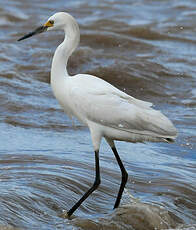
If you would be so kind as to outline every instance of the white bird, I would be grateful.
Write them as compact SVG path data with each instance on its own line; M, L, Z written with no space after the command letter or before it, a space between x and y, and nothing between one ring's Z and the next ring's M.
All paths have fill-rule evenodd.
M65 31L65 39L58 47L55 52L52 62L51 73L51 84L54 95L68 116L75 117L89 128L95 153L95 165L96 171L94 184L82 197L67 213L69 217L80 205L100 184L99 151L101 140L104 137L112 149L121 170L122 176L121 183L114 207L116 209L119 205L124 188L128 178L128 175L119 156L114 143L114 140L130 142L143 142L147 141L156 142L173 142L177 135L177 131L170 120L160 112L151 108L152 103L140 100L126 94L105 81L92 75L84 74L78 74L74 76L70 76L67 71L67 63L68 59L72 53L78 46L80 38L80 34L79 27L76 21L69 13L59 12L49 18L45 24L34 31L20 38L19 41L40 33L57 29Z

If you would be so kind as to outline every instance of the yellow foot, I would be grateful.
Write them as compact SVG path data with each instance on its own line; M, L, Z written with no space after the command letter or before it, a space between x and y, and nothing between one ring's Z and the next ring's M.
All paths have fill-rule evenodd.
M64 211L59 215L61 218L68 219L73 219L74 217L74 215L70 216L72 217L68 216L68 215L66 210L62 210Z

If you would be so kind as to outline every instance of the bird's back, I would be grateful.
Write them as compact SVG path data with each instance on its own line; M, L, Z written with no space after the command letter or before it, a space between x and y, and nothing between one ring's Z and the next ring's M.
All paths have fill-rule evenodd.
M114 137L114 132L126 133L127 139L130 135L130 141L135 141L135 136L137 136L137 141L146 141L144 140L158 141L174 139L176 136L177 132L171 121L159 111L155 110L151 108L152 104L148 102L142 101L134 98L119 90L107 82L94 76L84 74L80 74L70 78L69 95L71 102L73 114L81 121L89 126L95 124L104 135L104 130L110 130L107 132L112 132ZM134 140L131 140L131 136L134 136Z

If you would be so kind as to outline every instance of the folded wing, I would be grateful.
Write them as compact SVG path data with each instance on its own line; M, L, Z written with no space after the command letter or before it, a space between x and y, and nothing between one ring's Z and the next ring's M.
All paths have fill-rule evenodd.
M91 88L91 85L88 80L88 85L79 88L72 93L72 98L81 98L74 102L77 109L80 114L85 114L84 118L85 116L89 120L105 126L133 133L149 135L159 137L170 137L174 138L177 133L175 128L169 119L165 116L159 111L151 108L152 103L147 102L136 99L130 96L107 83L103 85L103 83L98 80L95 88Z

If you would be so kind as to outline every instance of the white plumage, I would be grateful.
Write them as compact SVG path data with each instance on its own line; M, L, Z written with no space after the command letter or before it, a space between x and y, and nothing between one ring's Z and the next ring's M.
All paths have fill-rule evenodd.
M170 121L160 112L151 108L151 103L142 101L134 98L117 89L108 83L96 77L81 74L73 77L69 77L63 80L61 84L65 86L62 92L55 90L55 86L52 86L57 99L66 112L72 116L72 115L76 117L82 122L89 127L91 131L101 138L103 136L114 140L118 140L134 142L151 141L165 141L169 138L171 139L176 137L176 130ZM99 145L94 149L99 150Z
M80 74L73 76L69 76L66 69L68 58L76 48L79 42L80 34L78 24L72 16L63 12L59 12L50 17L47 23L33 32L20 39L21 40L31 36L37 33L43 32L47 30L60 29L65 31L65 38L63 43L59 45L55 52L52 63L51 74L51 85L55 96L68 116L74 116L84 124L89 127L96 156L96 177L95 182L91 189L69 210L68 215L69 217L88 196L90 193L96 189L100 182L99 171L98 154L101 140L103 136L112 148L122 172L122 182L116 202L115 207L118 207L120 200L127 178L127 174L118 155L117 151L114 144L114 140L133 142L154 141L165 141L169 142L175 139L177 135L177 131L169 119L160 112L151 108L151 103L136 99L126 94L100 78L86 74Z
M80 74L73 76L69 76L66 70L66 66L68 58L78 45L79 39L79 28L74 18L68 14L62 13L57 13L49 19L55 21L54 28L57 20L57 23L62 20L62 29L64 29L66 35L63 43L56 50L53 60L51 72L51 83L54 94L66 113L70 116L75 116L83 123L88 126L91 132L95 138L99 138L99 141L93 138L93 142L95 150L99 149L101 137L107 137L108 139L134 142L153 141L168 141L174 139L176 136L176 130L172 123L160 112L151 108L151 103L139 100L134 98L119 90L105 81L97 77L85 74Z

